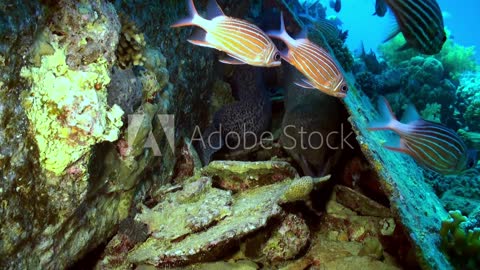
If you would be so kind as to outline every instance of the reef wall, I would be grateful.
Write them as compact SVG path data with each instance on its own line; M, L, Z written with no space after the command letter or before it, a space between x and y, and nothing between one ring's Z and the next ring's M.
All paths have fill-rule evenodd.
M127 217L131 205L144 186L155 185L161 186L171 173L175 159L170 144L165 135L164 126L156 115L171 114L175 116L175 129L190 133L195 125L205 122L202 108L209 97L210 86L215 77L213 55L208 50L192 50L186 40L191 30L172 30L168 27L177 19L186 15L186 7L183 1L147 1L149 7L131 7L125 2L112 3L107 0L75 1L12 1L0 4L2 40L0 50L0 123L0 174L2 178L0 190L2 225L0 229L0 268L30 269L38 267L56 269L69 266L113 234L119 221ZM116 65L119 43L126 38L138 41L124 46L146 46L141 56L131 55L132 62L141 57L144 66L140 71L133 69L136 75L125 81L111 72ZM125 112L141 115L134 124L136 136L128 139L126 125L129 119ZM125 29L121 24L119 12L139 27ZM143 145L153 135L161 155ZM122 88L123 96L110 103L112 93L120 93ZM157 177L140 181L154 169ZM138 29L142 29L144 33L134 33ZM185 134L174 134L176 139Z

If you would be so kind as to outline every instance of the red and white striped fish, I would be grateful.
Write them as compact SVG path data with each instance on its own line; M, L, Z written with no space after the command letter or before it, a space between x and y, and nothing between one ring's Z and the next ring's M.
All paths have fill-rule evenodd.
M267 34L272 37L282 40L288 46L288 52L281 52L282 58L295 67L307 78L299 82L295 82L296 85L305 88L317 89L327 94L335 97L344 98L348 90L348 86L340 69L327 51L312 42L305 37L294 40L286 31L284 23L283 14L281 16L281 27L280 31L269 31Z
M198 26L204 30L197 31L188 41L195 45L213 48L227 53L229 57L221 59L221 62L229 64L248 64L254 66L272 67L281 65L281 59L280 54L271 39L257 26L247 21L226 16L217 4L215 0L210 0L208 4L208 16L212 19L206 19L200 16L197 11L192 0L187 0L190 16L172 25L172 27L192 26Z
M369 130L392 130L400 136L399 140L383 146L391 150L408 154L423 166L434 171L447 175L452 174L459 174L471 168L477 162L471 162L475 159L476 153L468 150L465 144L456 132L440 124L422 120L413 105L409 105L405 112L403 119L408 123L402 123L398 121L392 111L390 106L384 97L380 97L378 107L383 119L369 125Z

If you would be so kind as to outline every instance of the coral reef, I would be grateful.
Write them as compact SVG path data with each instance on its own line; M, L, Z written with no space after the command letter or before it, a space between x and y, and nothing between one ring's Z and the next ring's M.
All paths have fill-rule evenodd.
M480 265L480 221L475 218L468 218L462 215L460 211L450 211L449 213L450 217L442 222L440 233L442 240L442 246L450 256L456 266L462 269L477 269Z
M437 103L428 103L425 108L425 109L420 112L422 119L434 122L441 123L440 116L442 105L441 105Z
M264 73L248 67L226 67L216 62L218 52L189 45L190 29L171 29L170 25L186 13L185 1L105 1L95 0L69 1L13 1L0 4L0 154L0 212L0 269L37 269L87 268L103 249L103 256L96 266L100 269L123 269L183 266L187 269L263 268L298 269L416 268L451 269L451 265L436 243L440 243L440 222L448 216L441 203L424 180L422 172L410 158L384 150L379 143L388 139L386 133L369 133L365 126L376 114L366 96L348 79L351 90L343 101L348 115L337 100L321 103L333 111L307 110L307 106L319 107L313 91L286 91L286 103L277 101L273 117L269 88L282 93L292 74L280 68ZM211 118L211 106L220 111L211 122L232 124L229 130L237 130L245 121L250 131L259 132L267 129L271 121L280 130L282 116L287 111L286 123L296 124L314 118L311 130L325 132L340 128L330 123L320 123L319 117L337 124L349 117L357 139L355 156L364 153L370 165L358 164L347 157L346 171L331 177L300 177L295 168L306 158L295 158L281 149L279 131L268 144L273 150L249 150L258 162L214 161L202 169L200 159L189 139L196 126L207 126ZM426 83L432 92L445 91L444 98L455 96L457 69L436 58L417 57L396 68L389 67L379 75L367 66L364 84L381 85L379 91L390 93L406 85L411 88L395 97L397 104L405 104L407 98L419 98L425 113L432 114L441 104L440 120L453 110L431 96L414 93L416 82ZM242 1L225 0L219 3L229 15L268 25L267 10L284 13L292 33L298 32L303 25L291 11L298 3L288 6L284 0ZM456 188L443 179L434 187L450 198L465 196L471 205L452 204L447 207L469 208L471 220L478 219L478 179L458 178L449 182L459 184ZM470 87L457 91L457 111L468 118L455 118L465 129L465 135L474 139L476 96ZM316 163L316 175L322 175L339 165L337 151L313 151L306 161ZM341 38L331 43L318 34L317 39L349 70L351 57ZM388 200L371 197L356 181L361 178ZM307 16L324 17L324 6L316 4L308 9ZM118 13L128 14L132 21L120 23ZM232 91L214 100L210 96L228 89ZM454 239L460 229L455 229L448 242L457 245ZM351 188L337 185L339 179L349 183ZM158 116L175 115L167 123ZM139 117L132 122L121 112ZM200 0L197 4L203 8L207 1ZM129 54L118 56L118 48ZM433 74L422 74L422 68Z
M459 129L457 132L462 138L465 142L469 148L476 149L480 149L480 132L470 132L466 130L462 129Z
M475 51L475 47L465 47L458 44L452 39L451 40L449 31L446 32L448 37L440 53L436 54L434 57L441 62L445 70L445 74L452 79L457 79L465 72L473 72L477 70L477 64L474 58ZM382 56L391 67L395 66L416 56L420 55L412 49L410 49L399 51L398 50L405 42L403 35L397 35L395 38L379 46L379 51L381 52Z
M147 59L144 53L145 48L146 44L144 36L138 29L134 22L128 19L125 15L120 15L121 26L121 30L118 48L116 49L117 62L120 67L124 69L133 66L143 66Z
M460 85L458 88L456 93L458 98L456 105L463 120L465 124L463 127L467 127L472 131L480 132L480 95L478 92L480 85L480 75L476 74L466 74L460 78Z
M176 113L180 129L202 122L202 114L189 114L197 107L188 105L172 109L170 105L174 100L180 104L203 104L208 97L199 95L211 81L213 71L211 61L204 60L213 57L200 50L192 52L187 45L177 41L186 38L187 34L165 31L157 48L147 48L145 70L135 75L143 87L143 98L139 107L126 105L143 117L138 121L136 137L129 139L120 129L121 110L117 105L107 106L107 86L110 79L110 71L116 60L115 52L119 38L120 23L113 5L107 1L88 0L84 1L42 1L43 7L36 1L13 1L7 5L0 4L2 40L0 47L0 98L2 102L0 109L0 174L2 178L0 190L2 225L0 229L0 266L7 269L66 268L111 236L120 221L126 217L133 200L140 200L144 186L150 186L152 182L163 184L155 178L139 181L157 165L159 175L168 175L173 168L174 157L160 123L156 118L157 113ZM67 141L56 138L56 134L68 135L73 128L90 122L93 130L82 130L64 139L73 139L67 149L57 149L57 157L67 157L57 164L49 164L58 172L74 159L73 154L63 150L75 149L88 150L87 154L66 168L63 174L56 175L43 169L40 150L51 151L49 157L55 158L53 147L40 149L35 138L34 125L66 122L72 126L52 134L47 143L55 146ZM162 18L155 27L167 28L184 11L184 7L172 3L168 11L163 3L150 11L150 18ZM163 157L156 157L150 148L144 148L147 138L156 140ZM60 111L62 102L77 106L69 108L79 116L85 113L84 118L74 119L72 114ZM188 62L179 62L176 55L188 54ZM203 72L206 79L199 82L192 79ZM44 63L52 64L59 59L61 64L47 69ZM47 84L45 80L58 81L60 88ZM204 68L199 72L198 65L202 60ZM31 121L27 117L28 108L30 116L38 117ZM119 138L115 143L104 141ZM40 89L45 99L39 99ZM20 70L26 78L20 78ZM175 74L173 81L169 74ZM27 92L31 88L38 91Z
M356 74L360 81L359 86L371 96L375 96L376 93L383 94L396 90L406 97L410 102L414 102L417 108L421 111L429 109L426 105L436 103L441 105L440 115L434 117L435 120L449 125L455 129L470 125L465 122L476 122L472 120L479 112L475 110L478 106L473 100L469 84L475 79L467 74L476 72L478 68L474 58L475 47L464 47L455 43L453 39L448 39L439 53L433 56L427 57L420 55L411 49L397 51L404 42L403 35L397 35L396 37L380 46L379 50L388 66L386 73L393 69L397 69L402 73L400 81L401 85L396 84L395 89L391 89L378 77L367 77L362 73ZM398 112L400 108L394 106L394 110ZM456 106L451 106L453 102Z

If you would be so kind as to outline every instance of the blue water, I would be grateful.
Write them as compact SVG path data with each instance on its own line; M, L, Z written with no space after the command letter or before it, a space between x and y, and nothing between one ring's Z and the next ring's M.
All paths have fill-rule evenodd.
M359 49L362 41L367 51L371 49L375 51L395 25L395 20L391 12L387 12L386 16L382 18L376 16L372 16L375 10L375 0L342 0L342 9L339 14L329 7L327 10L327 16L338 16L343 22L343 29L349 30L349 36L347 40L347 45L353 50ZM480 1L476 0L464 0L460 1L446 0L437 0L443 12L445 25L451 32L456 43L465 46L475 46L477 49L476 58L478 63L480 63L480 36L477 29L480 25ZM324 5L328 6L329 0L321 0ZM316 1L314 0L305 0L308 1Z

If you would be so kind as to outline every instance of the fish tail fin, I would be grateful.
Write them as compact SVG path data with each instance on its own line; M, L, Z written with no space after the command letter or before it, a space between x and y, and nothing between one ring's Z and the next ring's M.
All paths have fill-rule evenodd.
M368 130L390 130L394 128L398 123L398 121L395 116L388 102L385 97L381 96L378 101L378 109L381 116L381 119L380 119L369 124Z
M200 26L202 25L202 21L206 20L200 16L194 4L193 0L187 0L187 4L189 12L189 17L187 17L171 25L172 28L187 26Z
M286 30L284 21L283 12L281 14L280 26L280 30L276 30L268 31L267 33L270 37L277 38L283 41L288 45L294 43L295 40L288 34Z

